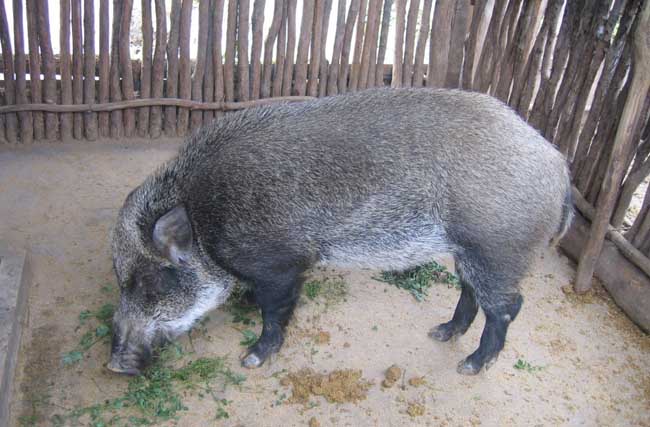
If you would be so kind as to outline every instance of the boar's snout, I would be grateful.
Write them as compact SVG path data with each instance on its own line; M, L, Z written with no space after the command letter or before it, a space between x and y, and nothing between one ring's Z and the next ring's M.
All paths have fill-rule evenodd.
M109 363L106 365L107 369L118 374L133 375L140 375L152 359L152 343L145 339L146 335L141 331L129 327L118 322L114 322L113 327L113 333L111 347L111 355Z

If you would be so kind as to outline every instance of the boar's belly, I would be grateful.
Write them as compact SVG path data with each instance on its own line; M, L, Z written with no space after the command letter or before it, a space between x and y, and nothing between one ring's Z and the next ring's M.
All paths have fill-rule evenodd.
M345 267L354 267L390 270L403 270L432 261L435 256L444 253L454 252L454 245L449 242L442 227L436 225L432 225L423 230L389 231L368 230L363 236L350 237L346 236L326 244L321 259L321 263Z

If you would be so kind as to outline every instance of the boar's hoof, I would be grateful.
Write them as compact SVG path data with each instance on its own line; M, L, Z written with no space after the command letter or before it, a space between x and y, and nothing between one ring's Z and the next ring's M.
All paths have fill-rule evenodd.
M457 373L464 375L475 375L479 373L481 369L481 366L476 366L475 362L473 362L467 358L458 363L457 368Z
M259 367L263 364L264 360L259 357L255 352L251 352L242 359L241 363L243 367L250 369L258 368Z
M115 373L123 375L133 376L140 375L141 371L139 369L135 368L124 368L118 365L111 362L105 365L107 369L112 372Z
M452 326L446 322L435 327L429 332L429 336L435 340L442 342L448 341L455 336L454 330Z

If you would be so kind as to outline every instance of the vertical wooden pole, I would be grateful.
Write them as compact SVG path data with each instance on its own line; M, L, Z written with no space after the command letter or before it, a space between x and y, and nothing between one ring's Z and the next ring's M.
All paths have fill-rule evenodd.
M379 21L379 13L381 5L381 0L369 0L369 4L367 21L361 60L360 75L358 89L365 89L370 86L374 86L375 79L376 57Z
M26 62L24 42L23 11L23 7L22 0L13 0L13 7L14 31L15 54L14 63L15 61L16 84L16 102L19 104L28 104L27 96L26 73ZM33 142L33 117L31 112L18 113L20 124L20 140L24 145ZM69 0L63 0L68 2L68 16L69 14ZM69 27L69 17L68 19L68 29Z
M366 24L368 0L361 0L357 21L356 34L353 55L350 65L350 73L349 90L353 92L357 90L359 81L361 64L361 60L363 41L366 34Z
M96 73L95 38L94 7L94 0L84 0L84 95L84 104L95 104L95 77ZM97 114L93 112L84 113L85 135L88 140L96 140L98 135L97 122Z
M384 4L381 21L381 33L379 41L377 59L377 63L375 73L375 86L384 86L384 64L387 45L388 35L390 28L390 23L393 1L394 0L384 0Z
M83 104L83 44L81 0L72 0L71 16L72 22L72 36L73 58L73 100L74 104ZM75 139L83 139L83 113L75 113L73 117L73 134Z
M221 45L223 29L224 0L215 0L213 20L213 31L212 54L214 73L214 98L215 102L220 102L224 101L225 94L224 91L224 69L222 59L222 49ZM215 113L215 117L219 117L222 113L218 111Z
M423 87L424 61L424 56L426 45L428 40L431 18L432 0L424 0L422 17L420 27L415 55L415 61L413 73L412 85L415 87Z
M173 0L171 5L169 38L167 45L167 59L168 63L167 70L167 74L166 97L172 98L176 98L178 94L179 60L179 41L181 10L181 0ZM176 119L177 107L165 107L165 114L164 125L165 135L170 137L177 135L177 121Z
M120 77L119 54L120 56L119 42L121 26L122 0L113 0L113 7L112 29L111 40L110 77L110 100L116 102L122 100L122 94L120 86ZM116 110L111 112L110 119L110 136L113 138L121 138L124 134L123 117L122 110ZM73 13L74 11L74 2L73 4ZM74 30L74 21L73 23L73 32Z
M278 33L276 49L275 69L273 73L271 93L273 97L280 96L282 92L282 84L284 72L287 38L287 25L288 1L283 1L283 9L280 28Z
M224 69L225 101L234 101L235 99L234 73L236 49L237 29L237 7L238 0L228 0L227 30L226 39L225 65Z
M285 63L283 72L282 93L283 96L290 96L292 92L292 87L294 71L294 62L296 39L296 0L284 0L288 1L287 10L287 48L285 58Z
M465 59L462 72L462 89L473 89L474 69L474 59L478 41L478 34L485 12L487 5L487 0L475 0L471 19L469 36L466 41L465 46Z
M208 49L208 26L210 22L210 12L209 8L210 4L210 0L200 0L199 5L199 20L198 37L197 56L195 68L192 78L192 99L196 101L203 101L204 96L203 91L203 84L207 58L205 53ZM191 112L190 122L191 124L191 130L195 130L201 126L203 122L203 114L199 109Z
M495 0L495 1L483 46L476 69L473 86L475 90L482 92L487 92L492 78L492 74L494 63L492 59L496 54L499 31L504 12L506 6L507 0Z
M143 40L142 53L142 64L140 94L141 99L151 98L152 69L153 29L152 16L151 0L142 0L142 36ZM150 107L144 107L139 109L138 114L138 136L143 137L147 136L149 132L150 122Z
M345 31L343 40L343 44L340 62L340 68L338 78L338 93L346 93L348 90L348 77L350 73L350 67L348 67L353 33L356 19L360 9L361 0L352 0L349 7L348 14L345 26Z
M254 100L258 99L260 95L261 81L261 55L263 40L264 12L265 4L265 0L255 0L253 5L252 26L251 68L251 76L252 80L251 89L251 99Z
M321 37L325 4L326 0L316 0L316 4L314 12L312 37L311 46L311 57L309 65L309 78L307 92L308 96L317 96L318 92L318 74L320 69L321 49Z
M273 16L266 40L265 39L264 48L263 74L261 86L261 98L267 98L271 96L271 86L273 71L273 47L278 36L282 21L283 7L283 0L275 0Z
M309 48L310 44L314 13L314 0L304 0L303 7L303 13L301 27L295 70L295 78L294 95L304 96L306 92L306 83L308 63Z
M533 46L528 63L524 71L524 75L521 80L522 90L519 100L515 100L516 104L512 104L521 116L526 120L528 119L528 114L535 87L534 82L539 71L545 44L547 39L549 26L547 17L543 17L543 24Z
M213 22L215 10L215 0L209 0L208 11L208 18L207 25L208 29L207 34L205 70L203 81L203 101L209 103L214 102L214 72L213 49L212 45L214 38L213 32L214 32ZM205 126L214 120L214 110L205 110L202 114L202 119Z
M456 88L460 87L461 70L463 59L463 47L467 33L470 7L470 0L457 0L455 5L454 16L452 21L449 51L449 56L447 70L447 74L445 82L445 86L451 88Z
M429 62L427 74L427 87L443 87L445 84L448 66L448 60L450 45L451 29L455 0L437 0L435 5L433 23L431 29L429 58Z
M327 91L327 95L333 95L338 93L337 81L338 77L340 60L343 44L343 39L345 31L345 19L346 5L345 1L339 0L338 3L337 17L335 38L332 59L330 69L328 76Z
M8 26L8 22L4 3L0 3L0 39L4 66L5 100L7 105L15 104L15 87L14 78L13 55L11 44L11 38ZM6 138L10 143L14 143L18 142L18 121L15 113L10 113L5 115L6 134Z
M179 51L180 55L179 70L179 98L184 99L190 99L191 95L191 76L190 55L190 38L191 18L192 0L183 0L181 8L180 30L179 37ZM178 136L184 136L187 132L189 120L189 110L186 108L179 108L177 122L177 132Z
M49 20L48 2L45 0L39 0L38 5L38 34L42 60L44 79L43 90L44 102L50 104L57 104L57 88L55 63L51 40ZM53 141L58 138L58 117L56 113L46 113L45 118L46 129L45 127L46 139Z
M153 98L159 98L163 96L165 59L167 38L166 9L165 0L155 0L156 22L156 42L153 61L152 82L151 93ZM150 115L150 134L152 138L156 138L160 137L162 129L162 107L152 107Z
M65 105L72 104L72 85L70 39L71 19L70 0L60 0L60 61L61 83L61 104ZM60 131L62 141L69 141L72 137L72 113L62 113L60 117Z
M406 29L404 53L404 63L402 73L402 86L410 86L412 81L413 59L415 39L418 15L420 0L410 0Z
M240 101L248 101L250 97L249 74L249 57L248 49L249 17L250 7L249 0L239 0L238 21L238 40L237 44L238 50L238 64L239 98Z
M42 103L42 97L41 74L37 22L37 5L36 0L26 0L26 6L28 33L29 55L29 67L30 81L31 103ZM39 140L43 139L45 135L44 126L44 117L42 112L33 112L34 139Z
M404 30L406 15L406 0L396 0L396 21L395 46L391 86L397 88L402 86L403 65L404 37Z
M575 28L578 24L581 15L579 6L585 3L580 1L566 2L564 15L553 59L553 66L550 78L546 87L545 96L542 104L545 112L544 122L544 126L539 128L543 133L544 137L553 142L557 120L561 110L557 108L558 104L558 99L562 94L558 87L564 79L565 72L571 60L572 40L576 32ZM540 92L544 86L543 84L540 88Z
M521 16L518 23L518 33L516 37L513 52L513 60L514 64L513 71L508 87L512 86L508 100L509 105L516 108L524 86L527 82L525 80L525 70L530 57L531 46L534 38L537 34L536 23L538 21L542 0L530 0L522 7Z
M133 5L133 0L123 0L122 7L121 21L120 26L121 30L119 40L119 55L121 79L122 94L125 100L131 100L135 99L134 87L133 72L130 56L130 28ZM130 108L124 110L124 133L125 137L131 137L135 136L136 126L136 118L134 109Z
M571 22L568 9L572 3L567 3L562 14L558 12L557 19L561 19L561 25L559 31L554 30L558 24L554 23L551 28L551 34L556 34L552 37L555 41L552 58L548 57L548 66L542 74L538 91L531 111L531 116L529 121L533 126L541 131L545 129L552 111L557 85L562 76L563 72L568 56L569 50L568 35ZM562 0L557 0L557 2L562 4ZM556 0L550 0L555 4ZM547 43L547 48L551 47ZM548 7L552 7L551 3ZM561 8L561 4L557 6Z
M325 5L322 27L320 38L321 38L320 57L320 69L318 85L318 96L322 97L326 95L328 67L329 68L326 56L326 44L329 26L329 22L333 0L326 0Z
M110 92L109 85L110 78L109 74L110 68L110 57L109 42L110 38L109 9L109 4L108 0L100 0L99 17L99 72L98 99L99 103L104 103L109 101ZM110 121L110 115L107 111L98 114L98 131L100 136L107 137L110 135L109 125Z

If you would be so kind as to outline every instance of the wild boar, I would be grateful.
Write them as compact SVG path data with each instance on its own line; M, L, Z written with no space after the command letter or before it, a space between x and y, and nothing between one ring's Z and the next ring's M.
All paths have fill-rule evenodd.
M276 104L230 114L195 132L172 160L160 167L128 196L118 216L112 242L114 266L122 294L115 316L110 370L137 375L151 357L153 348L189 329L194 322L225 301L237 279L250 284L264 321L261 335L242 360L244 367L258 367L283 344L283 331L294 310L305 272L317 263L399 270L429 262L436 253L453 253L463 291L452 319L433 328L429 336L442 342L466 332L481 307L487 318L478 349L458 364L458 373L474 374L491 365L504 345L508 325L516 318L523 301L518 285L538 247L562 236L572 220L570 179L565 159L556 149L504 104L486 95L455 90L407 89L377 89L292 104Z

